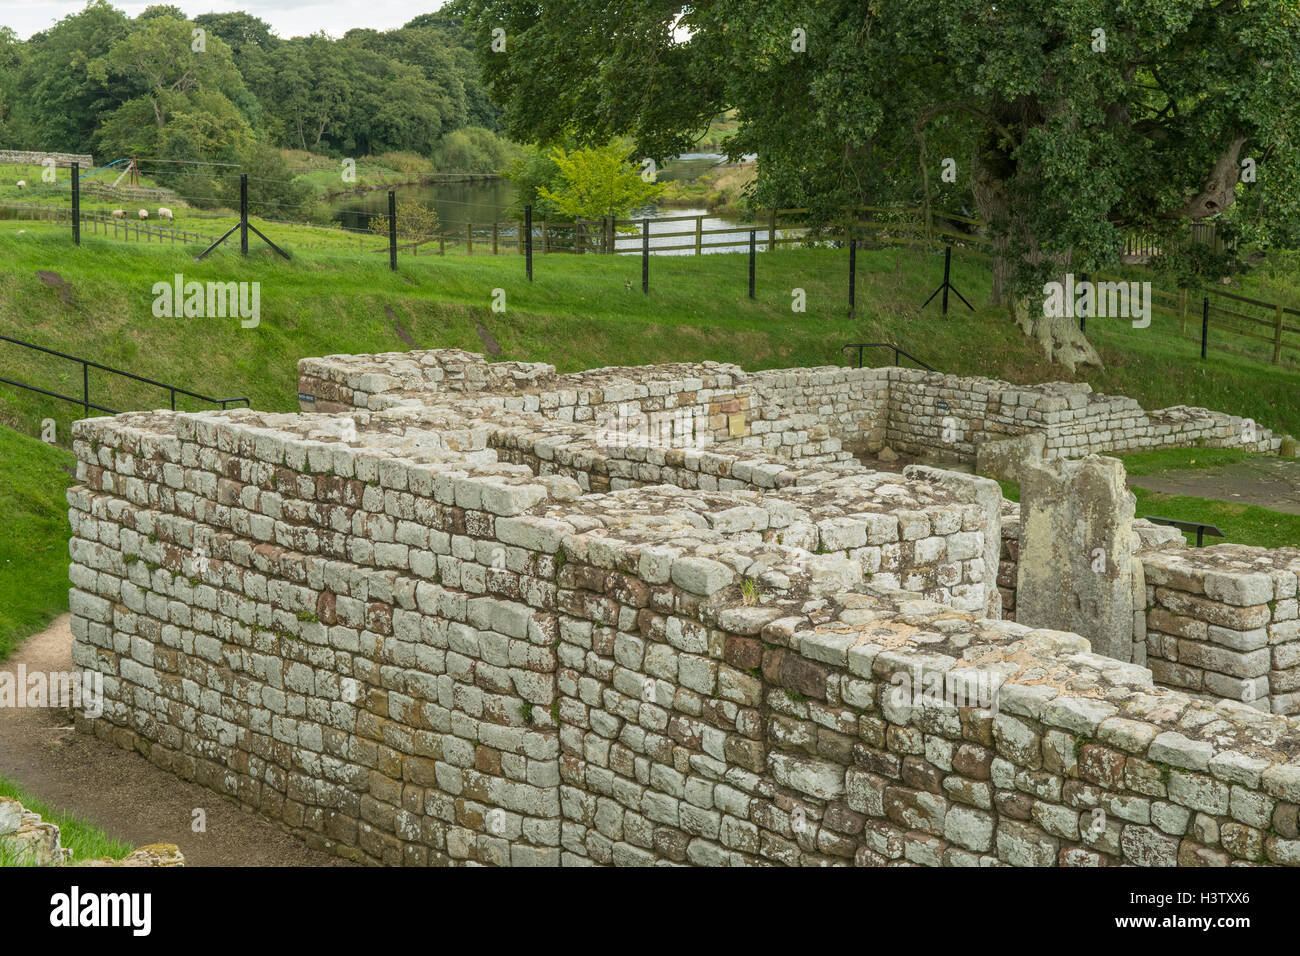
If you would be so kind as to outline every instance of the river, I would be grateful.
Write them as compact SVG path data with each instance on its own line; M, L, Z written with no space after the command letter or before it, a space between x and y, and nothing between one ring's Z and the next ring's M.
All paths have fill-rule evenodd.
M449 232L463 232L467 223L475 224L476 242L490 235L490 223L512 220L507 211L515 200L515 188L508 179L399 187L395 190L400 198L415 198L435 209L441 222ZM705 208L662 207L652 204L632 212L629 218L651 220L650 247L655 254L692 254L694 249L673 250L662 247L677 245L693 245L694 217L704 216L702 230L725 229L729 232L703 236L704 242L728 243L704 252L736 252L747 250L749 230L755 227L760 250L767 235L767 229L757 224L745 226L736 219L709 214ZM366 229L372 216L387 214L387 191L383 189L339 198L331 207L331 219L346 228ZM667 164L660 179L691 178L724 157L712 153L691 153L678 157L678 162ZM640 237L620 239L618 246L620 252L640 254ZM692 217L690 221L661 223L658 232L690 232L688 236L656 236L655 220Z

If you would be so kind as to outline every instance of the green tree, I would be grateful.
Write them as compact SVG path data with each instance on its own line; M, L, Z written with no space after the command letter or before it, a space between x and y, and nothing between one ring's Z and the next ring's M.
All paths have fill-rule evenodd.
M422 241L434 238L440 233L440 222L436 209L412 198L403 198L396 201L397 238L402 241ZM368 226L371 232L387 237L389 233L389 218L385 215L371 216Z
M1246 192L1255 239L1267 242L1300 218L1300 14L1295 0L1041 0L991 3L986 0L781 0L627 5L587 0L459 0L450 12L466 16L474 31L485 79L506 111L514 138L546 143L571 125L585 144L631 134L640 153L660 159L689 148L719 111L735 107L741 124L725 144L729 154L758 153L757 203L802 206L831 223L856 203L936 201L967 203L984 218L995 251L993 295L1049 356L1070 367L1101 360L1072 320L1045 318L1038 298L1043 282L1067 270L1093 272L1117 261L1129 228L1172 237L1193 221L1224 213ZM956 160L959 184L940 183L942 159ZM1238 181L1245 158L1259 166L1256 183ZM492 53L493 29L505 29L507 54Z
M25 45L26 53L19 73L13 111L14 135L22 148L37 150L88 152L93 148L95 134L104 114L121 105L131 93L89 68L131 29L128 17L104 0L91 0L82 11L63 18L49 29L33 35Z
M507 170L522 153L521 149L488 129L473 126L455 130L444 136L436 151L437 165L441 171L495 173Z
M595 218L607 215L619 217L650 202L664 190L664 185L643 179L641 173L628 162L626 149L616 144L568 151L558 146L550 150L550 157L558 171L558 181L554 189L544 185L538 188L538 194L564 215L573 218Z
M123 83L136 94L106 116L97 138L110 152L154 155L170 133L182 132L204 156L228 155L242 146L251 136L250 124L233 100L247 95L228 48L218 36L206 37L206 49L195 50L192 25L163 11L134 22L131 31L89 67L93 76Z
M24 48L14 31L7 27L0 27L0 148L21 148L17 142L17 131L14 115L14 108L18 93L18 79L24 54Z

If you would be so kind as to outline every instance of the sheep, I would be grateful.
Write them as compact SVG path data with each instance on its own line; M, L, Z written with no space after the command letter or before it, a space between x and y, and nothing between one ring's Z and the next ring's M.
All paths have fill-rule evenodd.
M118 219L124 219L126 214L124 209L116 209L111 212L111 217Z
M141 209L138 211L138 215L141 220L147 220L149 216L149 212L145 209Z
M15 183L18 189L23 189L27 187L27 183L23 180L19 180Z
M173 213L171 209L164 207L159 207L158 212L159 219L172 220L173 218Z

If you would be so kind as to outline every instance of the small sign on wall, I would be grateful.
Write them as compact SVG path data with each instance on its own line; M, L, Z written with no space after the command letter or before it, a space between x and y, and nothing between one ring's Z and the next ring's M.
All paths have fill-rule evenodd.
M744 435L746 431L746 427L745 416L743 412L736 412L728 415L728 423L729 435L732 437L740 437Z
M299 401L314 403L316 399L314 395L299 391L298 395Z

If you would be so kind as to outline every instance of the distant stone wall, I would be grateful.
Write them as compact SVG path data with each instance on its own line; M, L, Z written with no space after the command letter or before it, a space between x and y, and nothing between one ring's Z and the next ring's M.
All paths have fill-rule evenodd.
M966 378L911 369L890 368L886 442L898 451L974 464L978 445L1035 432L1045 436L1044 457L1051 458L1146 450L1164 447L1232 447L1263 452L1277 452L1284 438L1243 418L1205 409L1181 406L1146 412L1132 398L1095 394L1087 384L1058 382L1029 386L1018 386L983 378Z
M853 452L880 446L886 438L890 376L889 369L824 367L811 369L787 369L747 373L747 381L758 395L764 418L779 418L781 410L814 419L832 436L843 441Z
M1236 700L1278 714L1300 714L1300 621L1297 614L1297 575L1300 571L1300 549L1287 548L1272 550L1231 544L1148 555L1144 560L1147 585L1147 660L1155 679L1167 685Z
M1131 398L1095 394L1087 384L1058 382L1030 386L895 367L853 369L833 367L746 372L737 366L714 363L598 369L560 376L550 365L513 362L487 363L471 352L441 351L303 359L300 363L300 398L303 411L415 407L435 396L451 394L497 399L505 410L535 412L556 422L605 423L623 416L662 433L676 416L691 419L697 442L726 443L794 459L843 460L841 449L874 451L885 445L917 457L975 465L979 447L1034 433L1044 437L1043 457L1051 458L1200 445L1277 452L1284 438L1245 419L1210 410L1180 406L1146 412Z
M46 159L52 159L55 165L61 167L68 167L77 162L84 171L94 168L93 157L89 154L77 154L54 152L7 150L0 150L0 163L30 165L42 165Z

